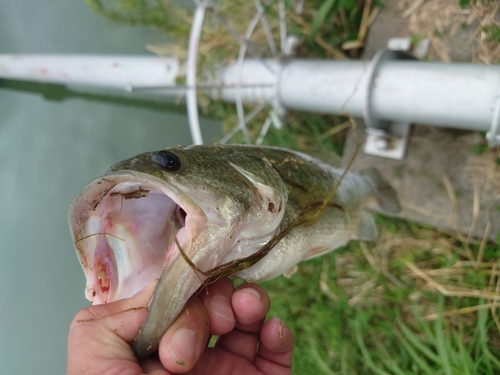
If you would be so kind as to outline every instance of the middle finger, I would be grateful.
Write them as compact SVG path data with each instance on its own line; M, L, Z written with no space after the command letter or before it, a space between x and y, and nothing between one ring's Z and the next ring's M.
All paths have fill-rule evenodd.
M163 336L160 342L159 351L160 360L167 370L178 373L182 373L186 372L192 368L201 355L208 339L209 331L209 321L208 312L200 298L196 297L190 302L186 308L176 320L169 328Z

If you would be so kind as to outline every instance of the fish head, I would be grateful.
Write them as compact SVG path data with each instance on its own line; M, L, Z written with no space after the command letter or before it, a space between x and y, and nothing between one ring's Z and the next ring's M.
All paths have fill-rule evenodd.
M245 156L206 146L166 149L155 152L144 153L116 164L107 171L105 175L90 182L72 203L69 213L70 226L78 256L86 277L86 297L94 304L107 303L132 296L149 284L158 280L149 308L148 317L135 340L134 350L139 357L145 357L156 350L161 336L180 313L188 300L203 284L206 278L204 271L208 271L229 260L244 256L245 251L254 251L273 236L278 229L284 212L281 207L286 199L286 189L270 167L265 172L265 163L255 166L255 160L247 161ZM194 270L182 256L181 249L198 269ZM265 184L262 173L267 173L271 176Z

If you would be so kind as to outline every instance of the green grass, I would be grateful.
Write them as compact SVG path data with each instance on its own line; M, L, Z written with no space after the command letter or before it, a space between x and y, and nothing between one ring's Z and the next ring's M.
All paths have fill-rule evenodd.
M487 144L485 143L481 143L473 146L470 151L471 151L472 154L477 155L482 154L488 151L489 148Z
M318 149L332 151L338 155L342 155L346 132L341 132L330 136L329 134L335 126L345 123L348 119L342 116L324 115L315 113L297 112L293 111L287 115L286 122L286 126L281 129L276 129L273 125L264 139L263 145L271 145L298 150L313 149ZM222 119L222 125L226 132L232 129L237 122L237 118L233 105L219 102L213 102L205 108L205 113L212 116ZM261 126L265 119L267 112L262 112L262 116L259 116L248 125L251 139L257 139ZM237 134L231 141L233 143L244 143L244 139L241 134ZM224 113L224 117L219 117L220 113Z
M499 26L495 24L492 24L488 26L490 27L484 27L483 30L487 35L486 39L491 42L500 43L500 26Z
M469 6L470 4L470 0L459 0L459 4L461 8L465 8Z
M182 38L188 35L190 29L189 18L189 12L181 8L173 6L171 0L154 0L150 1L144 0L85 0L92 10L107 18L111 21L130 25L152 27L169 35L174 38Z
M451 311L484 304L485 300L473 298L446 297L432 289L405 266L408 261L420 268L447 269L466 257L465 246L452 237L402 221L377 216L382 231L381 240L377 243L352 242L347 246L323 257L299 265L299 272L290 279L280 277L262 284L269 293L272 303L270 314L280 316L295 333L297 342L293 366L294 374L498 374L500 354L500 334L489 309L453 315ZM466 272L455 277L435 278L446 287L459 286L465 289L487 290L490 277L487 269L458 268ZM498 255L499 247L491 242L487 251L489 260L498 263L500 259ZM396 240L402 243L388 250L386 244ZM438 243L444 241L453 248L452 253ZM325 293L320 286L321 278L328 287L329 292ZM385 250L388 263L384 271L382 257ZM430 314L436 314L433 320L423 319ZM327 295L332 293L336 296L335 300ZM373 258L371 263L366 256Z

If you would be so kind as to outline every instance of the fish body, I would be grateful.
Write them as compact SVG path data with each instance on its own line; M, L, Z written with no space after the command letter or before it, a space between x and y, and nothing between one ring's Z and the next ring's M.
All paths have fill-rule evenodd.
M181 250L200 271L209 271L223 264L252 256L277 236L286 233L263 258L248 268L238 270L232 276L255 282L270 279L288 271L301 261L318 256L344 245L351 239L373 240L378 233L373 218L365 209L377 206L390 214L400 210L396 192L373 169L361 174L344 171L308 154L279 148L238 145L214 145L170 148L141 154L114 165L103 176L89 183L71 205L69 215L70 226L78 256L87 279L86 296L92 303L105 303L132 296L149 283L158 280L149 309L148 317L134 341L133 348L138 358L144 358L156 350L161 336L181 312L185 304L207 280L207 276L193 269L182 256ZM290 229L299 216L312 219L336 185L335 193L316 220L308 220Z

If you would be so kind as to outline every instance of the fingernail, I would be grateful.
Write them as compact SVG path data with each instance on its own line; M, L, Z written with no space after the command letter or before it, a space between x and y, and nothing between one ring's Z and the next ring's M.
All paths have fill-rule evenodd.
M260 295L255 289L251 288L243 288L245 289L241 289L241 292L247 293L251 295L256 296L261 302L261 297Z
M212 313L230 322L235 322L234 316L232 310L230 303L228 299L219 295L217 295L210 299L210 303L211 313Z
M181 328L173 334L168 347L168 350L172 357L178 364L183 365L190 364L194 361L197 347L197 337L195 333L191 330L187 328Z

